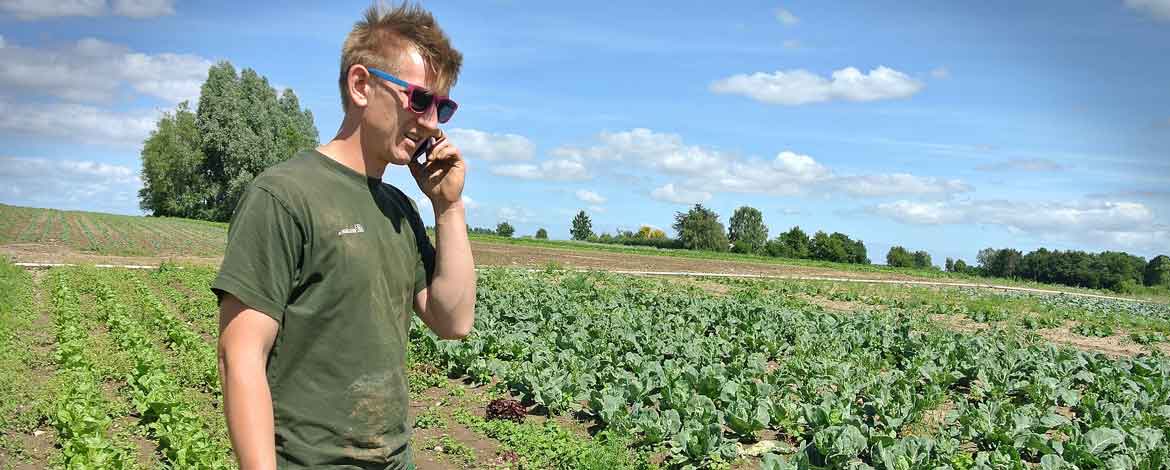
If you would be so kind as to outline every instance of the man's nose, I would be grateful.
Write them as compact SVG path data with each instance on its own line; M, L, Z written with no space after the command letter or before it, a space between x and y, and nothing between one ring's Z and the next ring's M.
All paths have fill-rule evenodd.
M418 117L418 124L426 131L429 136L437 137L438 133L438 124L437 109L435 106L431 106Z

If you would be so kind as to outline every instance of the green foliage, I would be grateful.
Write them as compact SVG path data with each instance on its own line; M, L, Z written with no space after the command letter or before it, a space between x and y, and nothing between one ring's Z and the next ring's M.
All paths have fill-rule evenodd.
M1041 247L1023 256L1019 250L987 248L979 251L980 272L987 276L1028 279L1033 281L1099 289L1108 289L1117 292L1134 292L1141 284L1150 285L1151 276L1146 274L1157 269L1150 266L1164 266L1163 270L1170 270L1170 257L1156 263L1152 260L1148 265L1143 258L1121 252L1088 253L1080 251L1051 251Z
M860 264L869 264L865 246L861 240L854 241L844 234L837 232L827 236L824 231L817 231L810 243L810 254L812 259L845 263Z
M914 256L902 246L892 246L886 256L886 264L895 267L914 267Z
M1164 255L1160 255L1151 259L1144 269L1143 277L1146 286L1170 286L1170 256Z
M506 221L503 221L498 224L495 231L496 235L504 237L511 237L514 233L515 229L511 224Z
M768 228L763 222L761 213L758 209L748 206L740 206L729 219L728 240L735 245L733 251L754 254L763 252L765 244L768 240Z
M540 228L536 231L535 235L535 239L548 239L548 235L546 230L544 228Z
M295 94L287 88L279 97L265 78L247 67L238 76L235 68L227 61L212 66L202 87L197 111L191 112L188 102L181 103L173 113L165 113L143 147L143 187L139 193L140 207L156 216L168 216L228 221L246 185L263 170L292 156L295 152L316 146L319 138L311 112L301 107Z
M588 240L594 236L592 229L592 223L590 218L583 209L572 219L570 233L573 240L583 241Z
M807 234L798 226L794 226L793 228L767 243L766 250L769 256L799 259L807 259L811 258L810 248L810 240Z
M718 221L719 215L712 210L704 207L700 204L697 204L687 212L680 212L676 213L673 227L683 247L687 249L723 252L728 251L728 240L723 225Z

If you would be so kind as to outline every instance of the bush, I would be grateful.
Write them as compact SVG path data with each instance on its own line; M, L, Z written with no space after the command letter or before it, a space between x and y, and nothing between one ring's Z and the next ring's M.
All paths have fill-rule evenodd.
M539 228L536 232L535 237L537 239L548 239L547 231L543 228Z

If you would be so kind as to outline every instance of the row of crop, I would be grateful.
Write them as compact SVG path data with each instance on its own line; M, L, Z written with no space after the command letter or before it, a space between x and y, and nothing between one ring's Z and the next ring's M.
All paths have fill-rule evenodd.
M143 313L142 320L155 331L161 333L163 340L176 355L175 373L182 385L194 387L209 393L219 393L219 376L215 347L194 331L159 300L149 285L140 278L136 272L126 271L118 273L117 283L124 288L118 290L123 294L121 301L127 303Z
M52 276L51 298L57 348L55 356L60 380L68 385L62 389L54 401L50 422L56 428L65 468L135 468L132 448L124 442L117 442L109 437L112 419L109 412L110 404L102 397L100 375L85 353L90 346L88 331L85 327L90 323L82 314L77 292L69 286L66 278L55 272Z
M126 379L130 392L130 401L171 465L178 468L214 469L231 468L230 450L211 437L210 426L197 412L198 405L187 400L180 381L168 371L163 353L152 342L144 327L123 303L118 302L114 290L100 276L96 279L75 278L73 282L79 282L91 290L95 297L100 317L104 318L116 343L134 358L135 367Z
M151 282L165 298L171 302L199 333L210 336L215 336L218 330L218 307L216 299L209 289L216 272L212 269L195 267L186 267L182 269L175 269L171 267L165 267L150 273Z
M581 410L593 416L609 430L630 434L648 449L669 448L676 463L702 464L734 457L737 442L753 442L765 428L796 444L797 452L782 461L800 467L904 468L898 462L914 462L913 467L974 468L1047 464L1160 466L1167 461L1161 436L1170 431L1170 362L1163 358L1111 359L1052 347L1001 334L962 335L933 328L925 319L902 311L842 315L797 308L777 297L737 296L710 298L651 282L598 275L561 275L491 271L480 273L475 330L462 342L437 341L417 320L412 334L449 374L487 382L493 375L518 395L554 414ZM926 414L936 415L934 425L925 421Z

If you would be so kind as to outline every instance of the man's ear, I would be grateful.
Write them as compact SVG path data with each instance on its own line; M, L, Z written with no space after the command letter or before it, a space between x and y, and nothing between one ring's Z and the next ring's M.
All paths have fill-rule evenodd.
M347 85L351 104L363 108L368 105L369 95L371 91L370 82L371 76L364 66L357 64L353 64L349 69L347 73Z

